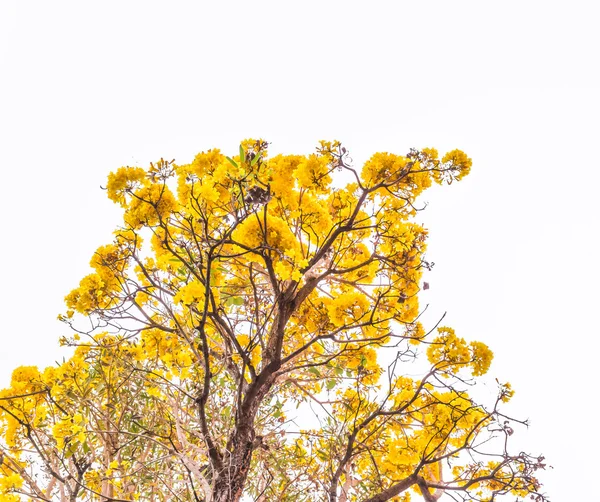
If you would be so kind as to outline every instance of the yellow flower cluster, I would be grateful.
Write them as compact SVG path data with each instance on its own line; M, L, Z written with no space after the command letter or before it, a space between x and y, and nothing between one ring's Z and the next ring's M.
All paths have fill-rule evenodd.
M132 199L124 216L125 222L132 228L137 229L143 226L153 226L166 219L177 207L177 203L174 196L171 191L166 185L156 184L150 186L144 187L137 191Z
M336 268L344 270L349 269L350 271L345 274L345 280L354 281L365 283L371 283L374 279L379 268L379 264L378 260L372 260L372 251L363 243L359 243L349 247L338 262Z
M109 307L113 300L112 295L113 291L110 284L105 283L98 273L93 273L84 277L80 282L79 288L75 289L65 297L65 302L68 308L83 314L87 314L96 309L101 309Z
M301 275L298 269L307 263L302 254L300 244L286 222L281 218L268 212L265 225L265 220L259 215L252 215L236 228L232 236L234 242L244 244L244 248L249 248L257 251L261 249L272 256L275 271L280 280L294 279L299 280ZM257 253L251 253L246 257L250 261L260 261Z
M264 221L260 215L251 216L238 226L233 233L233 240L249 248L257 248L264 246L275 249L291 257L296 256L300 249L298 241L284 220L280 217L268 214L266 220L266 228L264 225Z
M15 369L12 374L10 388L0 390L0 398L2 398L0 410L0 423L4 422L3 435L7 445L13 447L17 446L21 438L20 432L27 421L36 425L43 421L46 416L46 409L44 404L46 385L43 377L35 366L22 366ZM11 401L12 396L21 396ZM1 432L3 427L0 425Z
M465 176L469 173L472 166L472 161L462 150L455 149L445 154L442 158L442 164L449 164L456 173L454 175L454 179L459 180Z
M382 182L387 182L399 177L410 160L404 157L384 152L374 154L364 165L361 174L362 180L369 186L377 185Z
M493 357L493 352L483 342L473 341L468 345L471 351L472 357L471 367L473 376L479 376L487 373L491 364Z
M217 148L198 154L191 164L177 166L177 194L179 202L188 212L193 213L199 209L199 205L205 205L209 208L213 208L217 202L225 203L231 199L231 190L233 186L233 181L244 174L240 167L235 167Z
M328 188L332 180L329 174L330 169L327 157L312 154L307 158L303 157L293 173L300 187L318 193L324 193Z
M269 160L268 165L270 172L269 182L271 190L274 196L284 200L289 208L293 210L297 208L297 198L293 197L296 180L294 176L295 172L303 158L302 156L294 155L279 155Z
M274 266L275 273L280 280L284 281L289 280L300 281L302 274L298 268L294 269L293 265L288 261L277 260Z
M90 261L90 265L96 272L102 281L109 289L113 290L117 289L120 278L122 278L128 264L128 256L124 253L123 249L113 244L110 244L99 248Z
M353 291L347 291L340 294L327 302L327 307L330 320L334 325L339 327L367 321L370 308L369 300L361 293Z
M446 182L448 184L455 180L457 181L461 179L469 173L472 165L472 161L463 151L456 149L447 153L442 157L441 162L438 159L438 152L434 149L424 149L423 152L426 157L425 164L429 167L433 168L431 172L434 180L439 184Z
M197 280L193 280L182 287L176 294L173 299L173 302L177 304L181 303L185 305L197 304L200 310L203 308L206 291L206 287Z
M500 397L502 401L502 402L507 402L512 398L514 394L514 390L513 390L511 385L509 382L505 382L507 383L500 384Z
M220 199L220 194L218 190L214 181L211 176L208 176L203 179L201 183L194 192L194 196L196 196L205 201L213 203Z
M108 197L114 202L119 203L122 207L126 207L127 201L125 195L132 192L136 189L142 186L146 179L146 172L143 168L133 167L121 167L115 173L111 172L108 177L107 188Z
M290 216L296 220L296 221L311 238L311 240L318 238L322 239L328 232L332 225L332 220L327 207L321 200L309 193L302 194L298 208L290 213Z
M0 467L0 502L20 502L21 498L16 495L9 494L8 492L21 488L23 484L23 478L18 474L10 471L10 469L2 464Z
M211 149L206 152L202 152L196 155L196 156L190 166L181 166L180 171L187 171L193 173L199 178L201 178L207 174L213 175L217 171L225 168L227 161L225 157L218 149Z
M463 338L457 337L453 329L448 327L438 327L439 336L435 338L427 351L428 360L433 364L443 369L452 373L456 373L462 368L467 366L470 367L473 375L478 376L485 374L488 370L493 358L493 353L486 345L480 342L472 342L468 345Z
M169 378L175 376L179 378L189 377L194 358L190 351L189 346L182 344L176 335L156 329L144 330L140 340L136 344L129 347L129 351L135 360L142 363L146 361L152 361L155 367L154 374ZM159 396L160 392L155 386L149 383L147 387L147 392L151 395ZM155 366L158 361L162 362L163 365Z
M25 394L39 390L43 387L42 385L40 372L36 366L21 366L14 370L11 377L11 388L15 394Z
M66 443L73 441L77 441L82 444L86 440L84 425L84 421L83 416L79 413L77 413L72 416L65 416L55 423L52 429L52 434L57 443L57 447L61 450L64 448Z
M249 357L250 362L255 369L257 369L260 363L262 354L261 351L261 347L256 342L252 343L249 336L245 334L241 334L236 337L241 347L244 352L245 356ZM242 358L234 350L234 361L239 364Z

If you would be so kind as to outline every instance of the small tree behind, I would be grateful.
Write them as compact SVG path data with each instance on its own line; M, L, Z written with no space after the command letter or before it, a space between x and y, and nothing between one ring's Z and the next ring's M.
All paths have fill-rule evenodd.
M509 384L499 384L498 396L487 406L473 402L468 387L489 369L493 353L481 342L466 342L449 327L437 326L427 333L419 321L418 298L424 269L431 267L425 258L426 230L413 221L416 199L430 184L458 181L470 171L471 159L457 149L440 158L434 149L412 150L405 156L377 152L359 172L348 164L346 150L337 142L321 142L316 154L267 157L267 142L247 140L233 159L213 150L200 154L188 166L162 160L146 169L124 166L108 176L107 196L123 208L124 222L111 243L98 249L90 262L93 270L66 299L68 311L60 318L75 331L62 342L77 347L72 358L56 368L21 367L14 372L11 386L0 394L1 435L0 500L179 501L234 502L245 500L360 502L408 501L415 494L425 500L496 500L502 494L545 500L534 472L543 466L543 458L511 453L508 444L513 422L500 409L513 393ZM408 364L420 353L427 355L419 378L407 376ZM344 188L332 188L332 179L340 170L352 179Z

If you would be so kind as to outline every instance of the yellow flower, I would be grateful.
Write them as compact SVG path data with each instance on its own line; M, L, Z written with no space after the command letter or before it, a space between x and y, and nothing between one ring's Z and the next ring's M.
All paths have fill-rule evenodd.
M211 177L206 177L202 182L202 184L198 186L194 192L199 198L209 202L216 202L219 198L220 195L218 190L215 188L214 183Z
M114 288L118 287L117 283L108 284L96 273L87 275L81 280L79 288L74 290L66 296L65 301L66 305L71 309L83 314L88 314L93 310L99 308L107 308L112 301L111 293L114 293Z
M338 327L354 323L362 319L369 312L369 300L362 294L354 292L346 292L329 301L328 307L328 311L331 322Z
M492 351L484 344L480 342L471 342L468 346L463 338L457 337L453 329L448 327L440 327L437 331L441 334L434 339L427 351L427 356L430 362L445 370L456 373L462 368L468 366L470 367L474 376L479 376L485 374L489 368L493 357Z
M279 155L268 161L268 167L271 171L270 182L270 187L274 196L283 199L284 205L294 210L297 205L297 199L292 196L296 181L293 174L304 157L296 155L283 156Z
M433 171L433 176L436 182L440 184L444 182L449 183L455 180L460 180L469 173L472 165L472 161L462 150L455 149L445 154L442 158L438 169Z
M143 226L152 226L157 224L160 220L164 220L176 209L177 205L175 197L167 186L158 184L154 184L150 186L142 188L135 192L134 196L125 214L125 222L133 228L137 229Z
M266 227L264 227L264 220L252 215L239 225L233 233L233 240L250 248L257 248L263 245L277 249L289 257L300 255L300 246L295 236L288 225L282 218L269 214L266 220Z
M107 192L109 199L120 204L125 207L126 203L125 194L141 186L146 177L146 172L143 168L129 167L121 167L115 173L111 172L108 177L107 188Z
M292 268L290 264L280 260L278 260L274 267L275 272L280 280L289 280L292 276Z
M361 174L362 179L369 187L385 181L390 181L398 177L408 163L408 159L404 157L388 153L375 153L364 165Z
M83 423L83 416L79 413L77 413L72 416L65 416L55 423L52 429L52 434L57 443L57 446L60 450L64 448L66 443L71 441L76 440L80 443L84 443L86 438Z
M319 192L324 192L328 187L332 180L329 174L330 169L328 165L328 159L324 156L320 156L313 154L306 158L302 159L293 173L300 187Z
M502 402L507 402L512 398L514 394L514 390L513 390L511 385L509 382L505 382L507 383L500 384L500 397L502 401Z

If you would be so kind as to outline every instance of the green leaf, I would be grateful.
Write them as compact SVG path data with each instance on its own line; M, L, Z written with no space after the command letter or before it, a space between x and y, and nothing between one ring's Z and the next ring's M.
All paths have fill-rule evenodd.
M227 156L226 157L226 158L233 166L237 168L239 167L237 163L231 158Z
M258 154L252 159L251 164L251 166L253 166L257 163L260 158L260 154Z
M244 301L243 297L239 297L229 296L225 302L225 306L229 306L234 305L239 306L243 305Z
M335 370L334 370L337 376L342 376L344 371L344 369L340 367L336 367Z
M244 163L246 157L244 149L241 143L239 146L240 163Z
M322 376L321 375L319 371L316 367L313 366L308 368L308 372L312 373L313 374L318 377Z
M326 384L326 386L327 390L331 390L335 387L337 382L334 380L328 380Z
M65 452L65 458L69 458L73 456L77 449L77 443L73 442L70 442L66 451Z
M87 442L84 442L82 446L84 453L88 454L91 450Z

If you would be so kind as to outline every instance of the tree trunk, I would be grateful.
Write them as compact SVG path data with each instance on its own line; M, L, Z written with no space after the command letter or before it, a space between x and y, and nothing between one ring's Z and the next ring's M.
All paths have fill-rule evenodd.
M255 445L255 439L254 420L260 404L275 382L272 367L258 377L254 389L250 389L239 411L239 417L227 447L227 452L223 455L222 470L218 472L214 485L212 502L239 502L242 496L251 464L252 456Z

